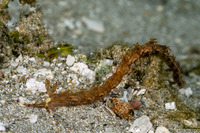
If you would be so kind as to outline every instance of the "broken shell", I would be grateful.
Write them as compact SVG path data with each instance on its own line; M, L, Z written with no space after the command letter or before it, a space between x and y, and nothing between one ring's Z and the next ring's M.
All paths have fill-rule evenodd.
M116 98L112 98L110 99L113 105L112 110L119 116L126 119L131 119L134 115L134 111L131 105L128 103L122 100Z

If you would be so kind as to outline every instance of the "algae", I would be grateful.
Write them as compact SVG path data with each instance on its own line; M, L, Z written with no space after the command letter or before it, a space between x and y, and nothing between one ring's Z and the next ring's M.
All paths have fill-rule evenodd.
M9 1L10 0L2 0L0 4L0 9L6 7L8 5Z
M40 34L39 34L37 38L36 39L38 40L36 40L39 45L41 45L44 40L44 36Z
M36 2L36 0L19 0L19 1L22 5L26 4L30 4L32 7Z
M58 44L58 46L54 47L51 48L45 51L44 51L37 53L36 52L36 56L43 58L45 58L51 60L58 57L59 55L61 56L65 56L66 58L66 55L70 54L72 51L72 45L71 45L67 43L62 43Z
M13 30L10 34L10 37L13 39L14 43L21 43L20 35L19 32L14 30L14 32Z

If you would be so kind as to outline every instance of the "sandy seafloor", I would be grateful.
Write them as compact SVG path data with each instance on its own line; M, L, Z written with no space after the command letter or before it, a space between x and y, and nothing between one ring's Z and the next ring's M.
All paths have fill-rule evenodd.
M47 62L38 57L31 57L28 55L19 56L6 61L7 64L3 64L1 70L5 75L0 81L0 130L7 132L109 132L126 132L135 130L130 128L134 121L144 115L148 116L149 120L145 120L143 128L140 124L141 130L137 130L138 132L147 131L150 133L156 132L157 127L163 126L171 132L178 132L183 133L194 132L200 132L200 117L198 113L200 110L200 36L200 1L194 0L189 1L185 0L173 0L169 1L165 0L148 0L140 0L135 1L127 0L101 0L87 0L77 1L79 0L54 1L38 0L43 16L43 21L50 32L50 36L56 41L67 41L80 51L72 55L76 59L72 65L75 63L84 63L79 66L86 68L88 73L83 74L81 70L71 70L71 66L66 63L67 58L60 57L51 62ZM151 38L157 38L159 43L170 46L172 52L180 63L183 70L183 77L186 82L185 86L181 92L177 86L172 86L171 89L176 88L172 92L178 96L179 102L173 100L169 99L171 91L163 90L165 89L155 90L160 101L155 98L151 100L152 93L149 98L147 94L142 94L137 97L143 104L140 109L135 111L135 117L129 120L126 120L114 115L107 110L105 102L102 101L89 105L73 107L61 107L57 108L53 115L47 113L45 109L32 108L28 108L15 101L18 100L31 103L47 98L45 91L44 84L46 78L50 79L52 84L58 81L58 91L62 91L68 89L77 91L83 88L85 89L90 87L91 83L95 82L94 74L95 68L101 64L101 60L97 60L95 64L91 64L85 61L84 55L78 55L78 53L87 54L117 41L124 41L130 43L134 43L138 42L142 44L148 41ZM171 103L175 102L176 107L168 110L166 108L165 103ZM187 111L180 112L179 101L184 104ZM126 76L122 83L118 87L122 92L126 91L123 85L127 78ZM109 73L102 80L104 81L112 73L115 68L106 64L111 68ZM25 81L21 82L22 75L26 77ZM85 20L92 20L92 24ZM144 87L148 94L148 87ZM138 87L138 92L143 88ZM137 91L137 87L132 89ZM156 108L152 108L155 103Z

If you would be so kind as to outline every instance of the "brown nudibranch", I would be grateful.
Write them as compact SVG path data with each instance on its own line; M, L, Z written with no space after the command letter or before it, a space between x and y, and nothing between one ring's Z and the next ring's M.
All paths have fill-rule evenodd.
M184 82L182 79L181 73L180 66L175 60L174 56L169 54L169 47L163 45L157 44L157 43L156 39L150 39L150 41L140 46L137 42L133 49L124 56L120 64L118 65L116 70L113 75L108 78L101 86L93 86L88 90L84 90L74 93L67 91L59 93L55 93L57 87L57 83L54 84L50 90L50 81L46 80L45 86L49 97L44 101L39 103L31 104L24 103L25 106L30 107L43 107L47 109L47 111L51 110L52 112L55 107L62 106L73 106L90 104L95 102L96 101L100 100L109 94L111 90L117 86L121 81L124 75L128 73L132 64L136 61L144 56L149 56L154 55L159 57L166 63L173 73L173 78L180 88L184 86Z

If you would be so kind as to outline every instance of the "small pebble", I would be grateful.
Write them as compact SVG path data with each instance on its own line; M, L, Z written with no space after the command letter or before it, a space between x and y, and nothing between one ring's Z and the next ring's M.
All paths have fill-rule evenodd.
M30 57L32 58L29 58L29 61L36 63L36 59L34 57Z
M129 132L136 133L147 133L151 130L152 126L152 122L151 124L149 117L145 115L142 116L134 121L134 122L131 126L129 130Z
M17 79L17 75L12 75L13 80L14 79Z
M44 76L45 80L46 78L50 80L54 78L54 76L51 70L43 68L38 70L34 73L34 77L36 77L40 75L41 77L41 75ZM56 70L56 68L53 69Z
M172 103L165 103L165 108L168 110L172 110L176 109L176 107L175 102L170 102Z
M159 126L158 128L157 126L155 133L170 133L168 129L167 128L163 126Z
M187 96L188 97L192 95L193 93L192 89L189 87L187 89L183 89L185 88L179 90L180 93Z
M48 67L50 66L50 63L46 61L44 61L43 66Z
M12 60L10 64L12 67L17 67L18 66L18 62L16 62Z
M78 62L80 63L74 63L74 64L70 69L70 70L78 73L83 73L81 72L85 69L88 69L88 66L86 64L82 63Z
M138 90L134 90L133 95L134 96L136 96L138 94Z
M67 58L66 63L68 66L72 66L73 65L75 61L75 57L70 55L68 55Z
M16 57L15 62L19 62L19 59L17 58Z
M33 78L29 79L28 79L26 83L27 89L28 90L33 92L31 93L35 93L37 91L42 92L46 92L45 84L42 82L40 82Z
M39 115L31 114L29 115L28 115L30 123L34 123L37 122L38 116Z
M1 100L0 102L1 104L5 104L5 100Z
M80 74L83 76L88 78L89 80L90 78L91 83L95 81L95 72L89 69L83 69L82 73Z
M144 95L146 91L146 89L141 89L137 94L137 96L142 95Z
M58 67L62 66L62 63L58 63L57 65Z
M155 133L153 132L155 131L151 130L147 133Z
M23 61L23 57L22 54L20 54L17 59L21 62Z
M198 128L198 124L199 124L198 120L196 118L193 118L185 120L182 121L183 125L184 125L189 128L194 128L192 129L197 128Z
M25 68L22 66L18 66L16 70L17 70L17 72L22 74L25 75L27 74L27 68Z
M23 97L19 97L19 100L17 100L20 104L20 105L24 106L24 103L30 102L25 98Z

